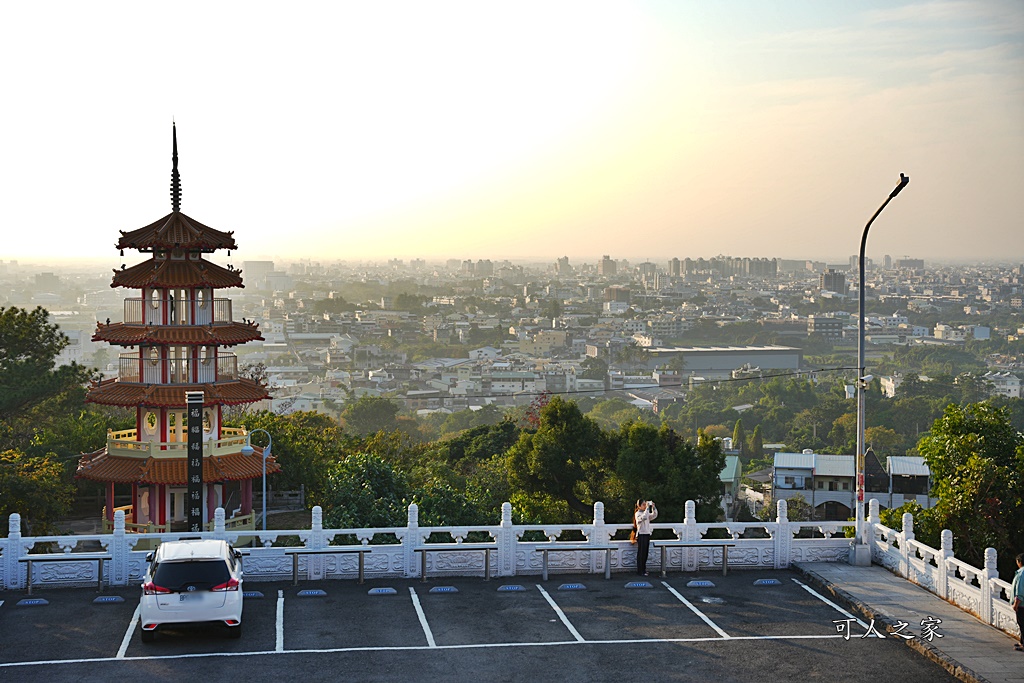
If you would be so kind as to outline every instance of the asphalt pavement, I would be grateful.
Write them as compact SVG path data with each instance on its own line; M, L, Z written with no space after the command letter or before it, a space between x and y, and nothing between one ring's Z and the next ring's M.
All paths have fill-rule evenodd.
M325 681L552 681L576 683L640 679L646 681L834 681L897 680L904 683L956 680L939 665L891 638L845 636L839 626L862 631L867 625L796 571L733 571L726 578L715 572L640 578L630 575L552 575L549 581L519 576L510 579L452 578L429 580L384 579L360 584L350 580L307 581L296 587L284 582L247 582L242 637L234 641L219 627L167 629L151 644L141 643L137 621L138 587L107 589L99 602L94 588L36 590L31 598L47 600L47 604L21 605L25 592L0 591L0 681L20 681L201 680L214 676L253 682L290 680Z

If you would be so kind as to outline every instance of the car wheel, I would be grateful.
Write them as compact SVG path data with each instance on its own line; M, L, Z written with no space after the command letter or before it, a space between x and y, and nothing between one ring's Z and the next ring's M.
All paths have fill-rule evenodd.
M239 625L235 626L228 627L228 637L234 639L240 639L242 632L242 627L240 623Z
M156 637L156 630L144 630L140 629L141 642L146 643L151 643L155 641Z

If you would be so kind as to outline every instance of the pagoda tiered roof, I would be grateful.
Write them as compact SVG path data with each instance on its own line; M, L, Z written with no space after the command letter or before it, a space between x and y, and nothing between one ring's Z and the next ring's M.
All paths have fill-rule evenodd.
M224 232L209 227L176 210L151 224L129 232L121 231L121 237L116 245L118 249L135 249L141 251L149 251L157 249L167 250L178 248L187 250L211 252L220 249L237 249L232 232Z
M104 405L163 407L185 407L185 392L200 391L204 393L204 405L234 405L255 402L269 397L268 391L254 380L240 379L221 382L197 384L153 384L133 383L109 379L92 384L87 394L86 401Z
M127 346L142 344L207 345L231 346L264 339L255 323L228 322L205 325L158 325L113 323L107 324L97 323L97 328L92 338L93 342L103 341L114 345Z
M167 458L148 457L138 458L108 454L106 447L95 452L83 455L77 469L76 477L96 481L119 483L182 485L187 484L187 457ZM203 457L203 481L210 482L248 480L261 477L263 472L262 448L253 446L254 454L246 456L240 453L217 456ZM266 458L266 470L267 474L280 472L281 468L272 454Z
M116 270L110 287L122 287L140 289L147 287L184 288L201 287L222 288L243 287L241 271L225 268L204 260L151 259L122 270Z

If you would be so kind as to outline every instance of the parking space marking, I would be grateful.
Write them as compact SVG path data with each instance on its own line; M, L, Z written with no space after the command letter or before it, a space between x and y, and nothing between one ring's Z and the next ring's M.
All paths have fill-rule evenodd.
M809 586L801 582L795 578L790 579L800 586L809 593L833 608L845 616L850 619L854 619L859 626L865 629L868 629L868 625L860 619L815 591Z
M409 588L413 605L425 634L429 648L436 648L437 646L421 605L417 594L414 588L410 586Z
M237 652L217 652L121 657L105 657L12 662L0 663L0 669L71 664L89 664L119 661L123 662L136 661L189 659L223 657L242 657L257 656L323 654L359 652L397 652L431 650L450 650L564 646L620 644L669 643L716 643L725 641L760 640L821 640L843 638L840 634L819 635L737 636L726 639L717 637L636 639L612 640L532 642L528 643L488 643L430 646L375 646L298 649L281 652L268 650Z
M730 639L730 636L682 595L666 582L662 581L662 585L666 587L676 598L682 602L692 611L698 616L709 626L717 632L724 639Z
M135 609L133 616L125 633L115 658L118 659L123 659L140 618L141 602Z
M544 589L541 585L537 584L537 588L545 599L554 610L559 618L578 642L587 642L571 623L558 605Z
M284 590L278 590L276 622L275 652L284 652Z

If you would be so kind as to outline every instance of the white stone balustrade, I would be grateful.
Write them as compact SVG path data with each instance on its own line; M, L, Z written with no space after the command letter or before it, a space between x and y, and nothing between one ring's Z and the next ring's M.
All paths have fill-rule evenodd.
M924 588L993 626L1015 637L1019 633L1009 600L1010 583L998 578L997 563L997 551L993 548L986 549L984 568L978 569L954 557L952 532L948 530L942 530L939 550L915 540L912 514L903 514L902 531L896 531L880 524L878 500L871 499L869 506L869 541L872 547L872 561Z
M612 541L616 533L625 538L632 524L606 524L603 503L597 502L592 523L528 525L513 524L511 504L504 502L498 526L420 527L417 505L410 505L406 526L385 528L324 529L321 507L312 508L312 529L263 531L226 529L223 508L216 511L214 529L200 536L225 540L238 546L252 546L243 564L249 581L290 579L292 558L284 553L285 547L273 545L278 539L297 538L305 547L318 548L341 543L344 535L373 550L364 557L367 578L420 578L420 562L415 550L433 533L449 534L451 542L467 544L467 553L448 552L431 557L430 576L479 576L484 556L470 549L475 539L499 546L492 556L491 576L504 577L541 574L541 556L534 549L553 543L566 532L573 535L572 545L618 545L611 555L612 571L632 571L635 565L635 547L626 540ZM904 515L902 532L880 524L877 499L869 502L868 533L874 561L1012 635L1018 630L1008 601L1010 585L997 577L995 549L988 548L984 568L973 567L953 557L952 534L944 530L939 550L925 545L914 539L912 515ZM690 542L725 536L737 544L729 553L729 568L783 569L794 562L847 561L851 539L845 536L854 522L790 522L784 500L778 502L775 522L697 523L694 502L687 502L683 521L652 523L654 530L668 530L675 541ZM146 552L160 542L195 535L187 532L126 534L124 512L116 512L112 534L22 537L20 515L10 515L8 536L0 539L0 586L10 590L26 588L26 567L16 559L38 545L48 552L72 553L83 542L95 541L114 558L104 566L108 585L121 586L142 582ZM358 568L357 555L313 555L300 557L300 575L318 579L356 579ZM682 566L685 571L721 569L721 553L711 548L652 548L650 563L658 565L661 552L669 552L669 566ZM549 570L554 573L604 573L605 553L567 551L550 553ZM95 563L83 562L81 575L66 571L46 571L42 561L33 585L56 586L96 583ZM803 529L818 532L809 537L797 537Z

